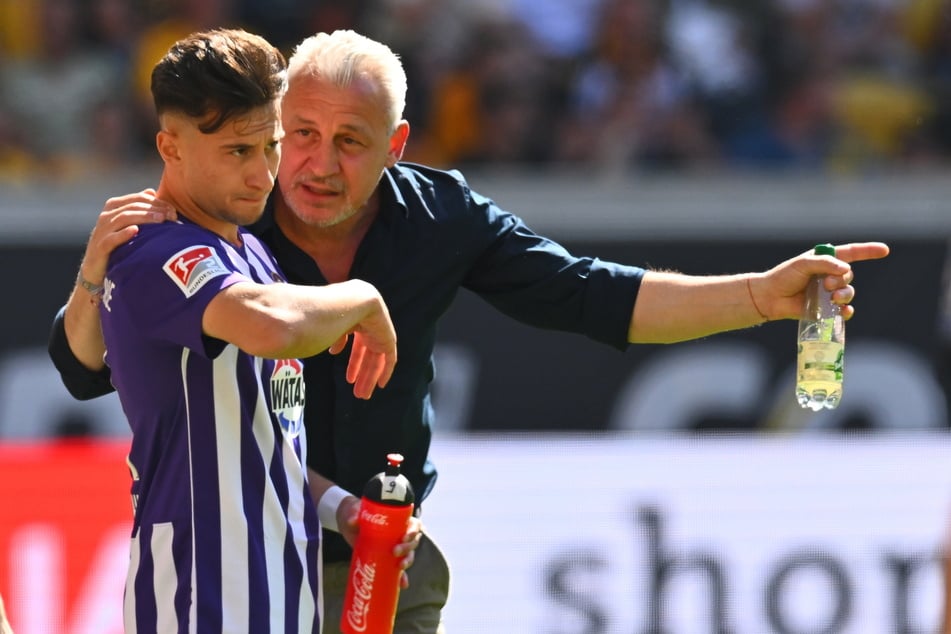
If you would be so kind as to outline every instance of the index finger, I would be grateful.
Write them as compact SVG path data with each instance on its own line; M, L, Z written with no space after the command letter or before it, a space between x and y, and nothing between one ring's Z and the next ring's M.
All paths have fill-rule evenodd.
M132 202L146 202L151 203L157 200L155 189L148 188L141 191L113 197L109 198L104 205L103 211L108 211L120 208Z
M849 243L835 246L835 257L846 262L852 262L884 258L889 254L890 250L887 244L880 242L865 242L861 243Z
M393 353L385 355L385 364L383 369L377 382L377 386L381 388L385 387L393 375L397 361L397 355L395 351Z

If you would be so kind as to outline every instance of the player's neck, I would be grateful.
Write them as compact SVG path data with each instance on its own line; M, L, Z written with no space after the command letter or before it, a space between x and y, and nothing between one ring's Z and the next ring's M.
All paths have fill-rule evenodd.
M186 218L195 224L212 232L236 246L241 246L242 243L238 229L238 225L212 216L205 211L188 196L179 191L163 176L157 191L157 197L174 206L178 214Z

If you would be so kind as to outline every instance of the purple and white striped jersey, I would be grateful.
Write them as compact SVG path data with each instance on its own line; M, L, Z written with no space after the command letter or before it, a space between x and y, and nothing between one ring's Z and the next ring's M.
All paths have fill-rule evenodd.
M141 226L138 235L111 255L100 311L109 367L133 435L129 457L135 511L129 572L125 592L124 622L127 633L319 633L321 596L318 575L320 532L316 509L308 492L303 421L304 387L301 361L260 359L202 333L202 317L207 304L221 290L242 280L268 283L285 281L269 253L250 233L240 231L244 246L237 248L198 225L186 221Z

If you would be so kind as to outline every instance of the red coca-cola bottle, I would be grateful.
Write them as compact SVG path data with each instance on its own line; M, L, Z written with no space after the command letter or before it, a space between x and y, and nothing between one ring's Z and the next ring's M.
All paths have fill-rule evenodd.
M403 539L413 512L414 494L409 481L399 471L404 456L394 453L387 455L387 468L368 481L362 496L358 521L359 528L352 556L341 621L341 630L346 634L387 634L392 633L400 587L401 561L392 552Z

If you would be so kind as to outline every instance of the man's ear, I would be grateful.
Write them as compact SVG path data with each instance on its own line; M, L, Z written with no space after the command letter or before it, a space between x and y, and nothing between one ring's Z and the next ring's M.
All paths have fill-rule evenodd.
M176 134L167 130L163 129L156 134L156 146L160 156L165 163L171 163L180 161L179 140Z
M408 138L410 130L410 126L407 120L401 120L398 124L389 141L389 149L386 163L386 167L391 167L397 163L402 158Z

